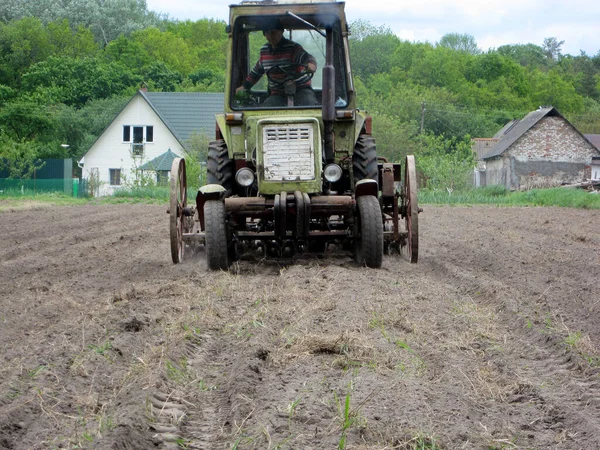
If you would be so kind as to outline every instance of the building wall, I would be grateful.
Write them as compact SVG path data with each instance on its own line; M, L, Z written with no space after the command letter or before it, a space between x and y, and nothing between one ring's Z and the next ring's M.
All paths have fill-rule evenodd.
M510 167L507 163L508 157L505 155L501 155L501 156L491 159L486 160L486 185L501 185L510 188L510 184L508 181L510 178L510 172L509 174Z
M518 189L524 189L555 186L564 183L581 182L589 171L592 156L597 155L597 150L587 141L567 122L560 117L545 117L533 127L511 146L507 152L510 159L510 165L505 162L506 180L510 180L510 187Z
M128 104L86 154L84 160L83 177L89 179L91 174L97 173L98 182L95 191L95 195L109 195L120 186L110 186L109 169L121 169L121 184L133 180L135 176L135 169L170 149L177 154L183 155L184 151L182 147L166 126L148 104L141 95L135 95ZM154 142L145 144L143 157L133 157L131 151L131 144L123 142L123 125L147 126L151 124L154 128Z

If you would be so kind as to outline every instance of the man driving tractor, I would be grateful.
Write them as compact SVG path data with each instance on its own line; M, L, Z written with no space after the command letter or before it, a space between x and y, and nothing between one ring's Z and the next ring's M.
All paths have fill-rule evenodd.
M295 106L315 106L320 105L311 86L311 79L317 68L316 59L311 55L299 44L283 37L284 28L280 20L274 19L267 22L263 25L262 30L267 42L260 50L259 60L250 72L243 84L236 89L236 93L248 90L258 82L265 73L268 79L269 96L262 106L272 107L285 106L287 102L287 95L285 89L285 81L292 79L295 83Z

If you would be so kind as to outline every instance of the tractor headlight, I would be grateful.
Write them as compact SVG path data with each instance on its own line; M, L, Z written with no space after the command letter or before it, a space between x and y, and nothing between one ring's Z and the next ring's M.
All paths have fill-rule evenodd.
M237 183L244 187L248 187L252 185L255 179L254 174L252 170L246 167L245 167L238 170L235 177Z
M329 182L337 182L341 177L343 172L340 166L336 164L330 164L325 167L324 171L324 175L325 179Z

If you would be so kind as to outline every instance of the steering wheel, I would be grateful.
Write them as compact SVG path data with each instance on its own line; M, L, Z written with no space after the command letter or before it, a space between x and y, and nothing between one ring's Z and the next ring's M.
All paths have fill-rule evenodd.
M309 80L313 79L314 73L306 70L307 64L302 64L293 63L285 66L286 69L278 65L273 66L266 71L265 74L269 81L271 83L276 86L283 86L286 82L291 80L294 81L303 75L307 75ZM295 70L300 67L304 68L300 73Z

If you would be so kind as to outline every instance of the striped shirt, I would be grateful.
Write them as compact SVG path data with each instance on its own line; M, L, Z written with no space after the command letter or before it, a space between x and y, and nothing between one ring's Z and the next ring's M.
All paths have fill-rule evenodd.
M309 63L317 64L315 58L304 50L302 46L286 38L282 38L278 45L274 48L268 43L261 48L258 61L249 74L244 82L244 89L249 89L260 80L261 76L270 69L277 66L285 72L277 70L271 73L269 77L278 82L282 82L286 80L286 73L296 72L299 76L295 78L297 90L311 85L309 74L302 74L304 68L298 65L305 66ZM284 86L269 80L269 87L271 94L284 95ZM297 64L293 68L292 64Z

